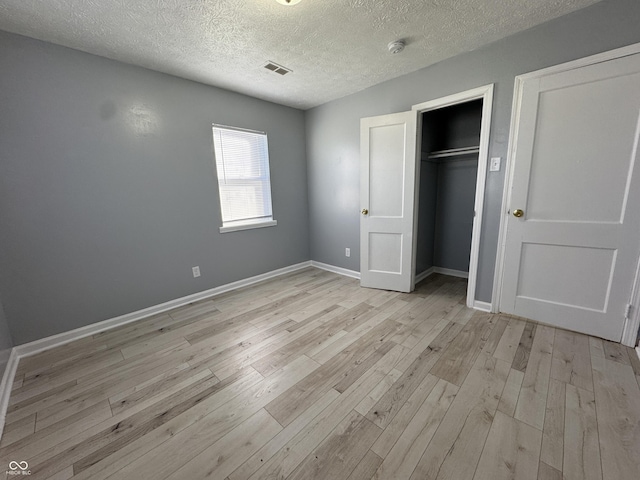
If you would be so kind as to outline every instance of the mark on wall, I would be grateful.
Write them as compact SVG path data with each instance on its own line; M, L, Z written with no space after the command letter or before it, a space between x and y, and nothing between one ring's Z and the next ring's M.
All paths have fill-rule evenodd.
M127 113L127 122L130 126L135 134L141 136L153 135L157 131L158 125L158 118L155 112L147 106L143 104L134 104L129 109Z

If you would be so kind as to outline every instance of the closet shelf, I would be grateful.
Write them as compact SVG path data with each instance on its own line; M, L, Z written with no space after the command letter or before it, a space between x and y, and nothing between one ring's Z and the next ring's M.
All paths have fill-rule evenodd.
M475 146L471 147L459 148L454 149L450 149L435 151L431 152L428 156L429 159L436 158L440 158L479 153L479 146Z

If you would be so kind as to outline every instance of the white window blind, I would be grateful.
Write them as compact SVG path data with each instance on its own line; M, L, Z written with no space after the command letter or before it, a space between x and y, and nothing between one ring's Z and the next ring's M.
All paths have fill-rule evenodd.
M218 125L213 125L214 152L219 188L223 227L232 225L257 223L272 220L272 208L267 135L262 132L251 131Z

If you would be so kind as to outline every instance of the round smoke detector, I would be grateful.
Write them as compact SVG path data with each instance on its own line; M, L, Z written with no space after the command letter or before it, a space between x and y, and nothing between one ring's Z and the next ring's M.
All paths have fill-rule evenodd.
M391 54L396 54L402 51L405 47L405 42L401 40L397 40L397 41L390 42L388 45L388 49Z

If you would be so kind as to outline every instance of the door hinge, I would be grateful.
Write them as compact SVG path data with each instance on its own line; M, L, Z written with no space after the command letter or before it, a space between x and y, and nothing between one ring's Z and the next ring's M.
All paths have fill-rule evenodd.
M633 307L632 306L631 304L627 304L625 310L625 319L630 319L631 312Z

